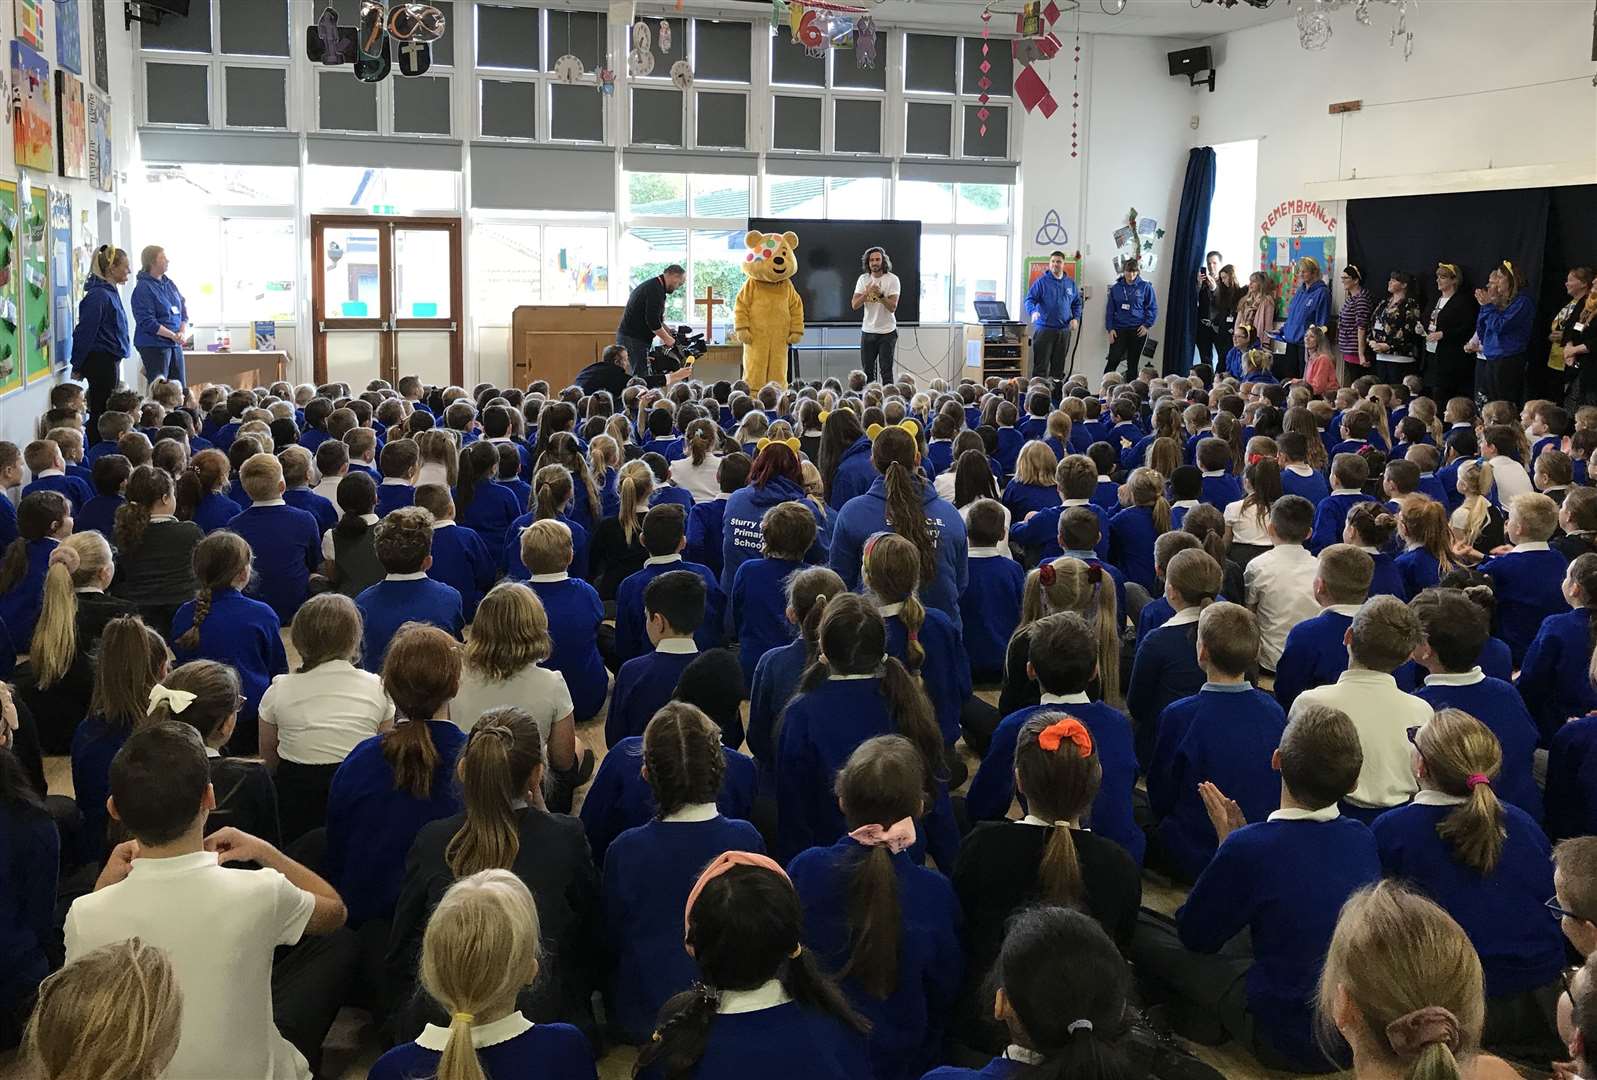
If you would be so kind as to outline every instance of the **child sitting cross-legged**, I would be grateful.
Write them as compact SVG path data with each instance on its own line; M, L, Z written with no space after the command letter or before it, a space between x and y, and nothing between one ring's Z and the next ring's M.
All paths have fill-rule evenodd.
M1318 571L1316 559L1304 545L1311 535L1315 512L1313 504L1301 496L1284 495L1272 505L1268 530L1273 547L1251 560L1244 572L1246 604L1258 619L1261 635L1260 666L1266 672L1276 672L1289 632L1299 623L1312 617L1319 611L1313 584Z
M1246 675L1256 662L1259 639L1256 621L1244 607L1224 602L1205 607L1198 623L1197 659L1207 679L1198 693L1169 705L1158 718L1158 737L1147 771L1148 800L1159 825L1151 834L1150 861L1180 881L1194 881L1213 857L1218 840L1198 788L1205 781L1228 793L1249 820L1263 820L1277 803L1278 787L1270 762L1286 725L1286 714L1273 698L1248 684Z
M818 534L814 515L805 504L789 500L767 509L761 518L762 556L741 562L735 573L730 594L732 619L739 641L739 658L746 685L752 685L759 660L770 650L791 643L796 629L785 619L785 581L793 574L803 569L805 556Z
M402 624L410 622L430 623L459 640L465 624L460 593L450 586L430 579L426 574L430 566L433 534L431 514L419 507L409 506L390 511L375 527L375 551L386 572L385 579L366 589L355 600L364 620L363 666L370 671L381 671L388 643Z
M433 515L432 528L431 563L427 570L428 578L454 588L461 596L464 619L468 624L474 621L478 604L493 585L497 565L488 548L475 531L456 522L454 504L448 488L440 484L421 484L415 490L415 505Z
M651 644L645 632L646 614L643 600L647 587L658 577L669 572L692 572L703 581L705 588L705 613L692 629L699 651L715 648L721 641L725 600L715 575L705 566L684 560L681 553L685 547L685 510L673 503L664 503L650 508L643 517L640 530L642 546L648 553L643 566L620 583L616 593L615 658L617 667L648 652Z
M1459 590L1429 589L1409 603L1419 620L1425 638L1413 654L1416 660L1428 673L1415 694L1439 712L1446 709L1461 710L1487 726L1500 745L1501 772L1494 782L1495 793L1539 822L1543 812L1542 794L1531 771L1540 734L1519 692L1507 681L1486 676L1480 668L1480 656L1490 632L1484 611Z
M1281 776L1280 807L1263 821L1247 823L1239 807L1211 783L1200 788L1218 838L1217 850L1172 922L1155 915L1144 915L1131 953L1147 1003L1169 1002L1176 1032L1199 1043L1217 1044L1229 1037L1241 1043L1267 1068L1326 1073L1336 1068L1316 1042L1312 1023L1316 978L1343 903L1359 889L1380 879L1381 868L1374 837L1363 824L1338 814L1338 803L1357 783L1362 760L1359 734L1345 712L1300 698L1271 760Z
M580 725L595 716L603 705L609 686L609 674L602 659L598 642L605 610L596 590L588 582L570 576L569 569L573 557L571 528L562 522L546 518L521 531L520 557L530 576L527 585L539 597L548 616L553 651L542 663L563 676L572 701L574 721Z
M1138 771L1131 725L1124 714L1105 703L1089 701L1086 690L1097 671L1093 632L1079 615L1059 613L1037 620L1026 631L1029 641L1027 672L1041 688L1041 704L1014 712L1001 722L969 790L966 803L972 821L1001 820L1007 816L1014 796L1014 756L1019 732L1038 713L1066 710L1083 723L1092 735L1102 768L1102 782L1088 819L1095 833L1120 844L1140 864L1146 838L1132 821L1132 793Z
M651 650L624 662L618 672L605 723L606 746L611 748L628 736L641 735L654 713L672 697L683 670L700 653L694 638L706 617L708 586L703 576L689 569L670 569L656 576L652 575L642 593L642 605L646 620L644 627ZM669 507L660 507L663 512L674 513L680 525L681 513Z
M1343 643L1349 626L1368 595L1373 572L1373 560L1368 553L1351 544L1332 544L1320 553L1312 588L1314 600L1321 608L1320 613L1298 623L1290 631L1276 666L1274 692L1283 709L1289 710L1303 691L1335 682L1347 668L1347 651Z
M1200 550L1177 552L1166 569L1164 597L1175 613L1161 626L1151 631L1137 646L1127 698L1127 709L1135 728L1139 761L1149 762L1157 736L1159 718L1167 706L1200 690L1205 678L1198 661L1198 623L1201 613L1218 598L1223 583L1221 568L1209 554Z
M970 582L960 600L964 639L974 681L986 683L996 682L1002 679L1005 648L1018 623L1026 572L1010 555L1002 507L992 500L980 499L965 509Z
M1549 547L1548 541L1557 529L1558 508L1548 496L1537 493L1521 494L1511 500L1506 532L1513 550L1482 561L1479 570L1491 578L1498 601L1497 615L1501 638L1509 645L1515 666L1521 665L1545 618L1562 613L1568 606L1561 589L1568 563L1563 554Z
M243 537L256 555L256 574L252 581L250 594L272 606L282 623L288 623L309 594L309 574L320 566L321 554L321 533L314 515L284 502L285 483L282 464L269 453L260 453L248 458L239 469L240 482L252 504L228 522L228 529Z

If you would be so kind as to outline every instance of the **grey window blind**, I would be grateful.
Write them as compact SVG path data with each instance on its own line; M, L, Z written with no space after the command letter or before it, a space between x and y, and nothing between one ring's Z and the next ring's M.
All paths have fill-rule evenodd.
M352 78L346 69L338 69L318 71L319 105L319 127L325 130L339 130L377 132L377 97L375 84L364 83Z
M819 151L822 147L822 98L778 95L774 99L774 115L772 133L772 148L780 150L800 150Z
M551 85L551 132L554 139L594 142L602 142L604 135L604 98L592 85Z
M978 115L979 105L967 105L964 112L963 156L1006 159L1008 152L1008 108L989 103L985 137L981 133L981 121Z
M446 135L450 134L450 78L444 77L394 78L394 131L415 134Z
M211 35L211 11L209 2L191 2L189 16L183 17L169 14L163 17L159 25L146 23L140 26L140 39L143 49L153 49L208 53L212 52Z
M682 92L674 89L635 88L633 92L631 143L647 145L681 146L683 142L683 109Z
M287 68L251 68L228 65L225 69L225 125L233 127L287 128L286 90Z
M484 136L532 139L536 137L535 106L536 83L487 79L480 80L481 129Z
M226 54L286 57L290 55L288 4L283 0L220 0L218 7L221 51Z
M145 66L147 116L150 123L208 125L208 68L202 65L147 62Z
M477 6L477 65L484 67L529 70L538 70L540 66L540 12L533 8L515 8L484 4Z
M957 37L911 33L906 36L905 89L911 91L936 92L955 92Z
M912 101L907 106L905 153L918 155L950 156L952 105Z
M839 153L857 153L878 154L882 153L882 101L838 98L834 103L834 150Z
M708 80L747 83L751 80L751 51L752 29L750 23L711 20L699 17L695 22L695 36L694 66L696 80Z
M747 93L716 93L700 89L697 93L696 141L699 146L743 149L747 142Z

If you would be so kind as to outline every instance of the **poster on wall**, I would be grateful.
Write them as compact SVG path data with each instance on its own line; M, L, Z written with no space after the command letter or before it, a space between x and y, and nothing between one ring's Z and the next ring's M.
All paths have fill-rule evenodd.
M20 268L19 294L21 301L21 346L25 380L31 382L49 373L52 365L52 303L49 279L49 198L45 188L27 185L24 190L19 214L21 239L19 264Z
M1337 275L1336 215L1317 201L1297 199L1284 201L1270 211L1260 223L1260 266L1277 298L1277 319L1284 319L1290 301L1300 284L1295 264L1304 257L1313 258L1319 265L1323 281L1334 282Z
M87 126L84 101L84 87L81 79L64 70L56 70L57 143L60 174L65 177L82 179L88 177L87 148Z
M75 322L75 305L73 299L73 278L72 209L71 198L67 192L51 189L49 197L49 267L54 334L54 361L57 368L65 366L71 356L71 337Z
M17 38L26 43L30 48L40 51L44 50L44 8L46 0L15 0L15 26Z
M88 178L93 187L108 192L114 190L114 166L111 137L110 99L90 89L86 94L87 145L88 159Z
M1027 291L1043 274L1048 272L1050 257L1046 256L1032 256L1026 258L1025 263ZM1078 256L1073 258L1067 258L1065 262L1065 274L1078 283L1082 280L1082 258Z
M11 45L11 85L19 102L14 121L14 142L16 163L20 166L51 173L54 169L54 151L49 62L21 40L12 40Z
M72 311L76 313L83 297L84 286L88 279L94 249L97 245L95 224L88 208L80 208L77 232L77 243L73 251L70 300ZM59 358L64 365L69 360L68 356Z
M21 350L19 338L20 320L17 287L18 240L20 229L17 201L17 187L13 182L0 181L0 396L16 390L22 386Z
M80 31L80 12L78 3L56 4L55 11L56 64L80 76L83 72Z
M109 92L109 81L107 31L105 4L106 0L88 0L92 21L92 43L94 59L93 82L103 92Z

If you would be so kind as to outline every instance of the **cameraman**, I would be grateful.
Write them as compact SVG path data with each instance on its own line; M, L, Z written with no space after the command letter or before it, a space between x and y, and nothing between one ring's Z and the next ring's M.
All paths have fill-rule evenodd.
M637 285L630 294L616 334L616 343L624 348L630 359L631 373L638 376L647 375L650 344L656 336L668 348L675 346L675 338L665 325L666 297L680 288L685 279L685 268L672 263L661 274L647 279Z
M622 393L629 381L629 358L627 349L617 344L605 347L600 360L585 367L572 380L588 396L600 390L608 391L614 401L620 402ZM693 365L689 362L679 369L664 376L664 382L668 385L690 378Z

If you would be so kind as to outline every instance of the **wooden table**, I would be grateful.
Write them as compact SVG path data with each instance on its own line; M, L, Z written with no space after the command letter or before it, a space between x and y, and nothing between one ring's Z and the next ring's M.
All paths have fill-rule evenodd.
M239 350L223 352L213 352L206 350L186 350L184 354L186 371L190 386L197 390L211 384L223 384L236 389L251 389L286 379L289 357L286 351L267 351Z

